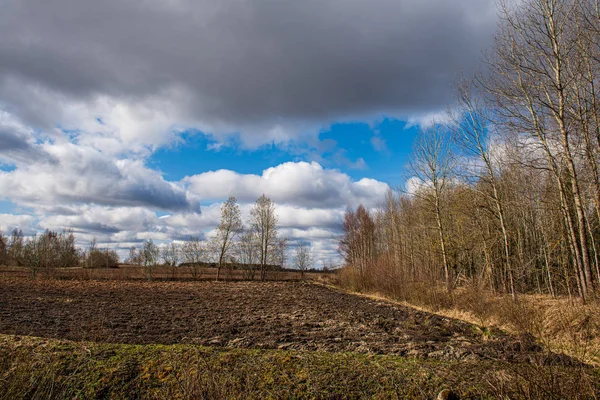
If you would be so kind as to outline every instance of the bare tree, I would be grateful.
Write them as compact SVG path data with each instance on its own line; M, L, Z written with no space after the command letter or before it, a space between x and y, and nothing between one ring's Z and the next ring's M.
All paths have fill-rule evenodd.
M243 230L243 226L241 218L241 213L235 197L231 197L221 206L221 219L215 235L212 239L214 243L214 247L218 253L217 278L219 281L221 269L224 263L229 257L233 246L232 246L237 235Z
M578 155L583 142L580 133L582 126L581 113L577 112L581 103L577 95L585 84L582 74L584 64L579 56L581 30L577 29L582 2L574 0L528 0L515 5L502 2L501 25L490 60L491 72L489 80L485 85L497 103L496 111L508 129L528 136L528 143L536 147L545 155L547 167L551 170L555 178L570 247L582 298L593 291L588 227Z
M85 267L88 268L96 268L98 267L97 262L97 260L95 256L96 255L98 250L97 247L97 241L95 237L94 237L91 242L85 255Z
M87 268L113 268L117 267L119 262L119 258L118 254L113 250L108 249L110 248L100 249L98 248L96 242L96 238L93 238L87 251L83 253L83 257L82 264Z
M331 257L323 262L323 272L329 272L334 271L339 268L338 267L336 263L335 263Z
M267 266L269 263L269 256L272 252L273 247L276 245L278 237L278 229L277 225L278 221L275 211L274 204L270 199L263 194L256 202L251 210L250 223L251 228L258 242L260 267L261 267L261 280L265 280L266 276Z
M14 228L11 234L9 245L9 253L10 263L17 266L23 266L24 264L23 256L24 242L24 238L23 231L16 228Z
M237 253L239 261L245 266L244 273L246 279L254 280L256 268L255 267L260 259L259 255L260 251L256 233L252 230L245 230L240 236L237 245Z
M160 249L155 245L151 239L150 239L145 242L143 247L140 252L140 256L145 275L148 280L153 280L154 275L154 271L158 263L160 255Z
M276 253L274 257L275 263L279 265L283 269L285 269L288 261L287 253L289 245L289 239L286 237L280 237L277 241L275 248L275 253Z
M35 279L39 273L45 265L45 250L43 240L39 235L35 235L26 241L23 247L22 254L22 261L25 266L29 269L31 278Z
M301 272L301 279L304 279L306 271L313 267L313 258L311 252L311 246L305 242L300 242L296 247L294 257L294 264L295 268Z
M205 250L203 245L198 237L190 237L190 239L184 243L181 250L182 252L182 257L184 261L187 265L194 280L198 279L200 272L200 266L205 254Z
M75 245L75 237L72 230L66 230L55 236L54 243L58 257L57 268L63 268L76 267L79 265L80 255Z
M9 248L8 239L0 230L0 265L8 265L9 257Z
M129 250L129 254L128 257L127 262L132 265L141 265L142 263L141 256L141 252L138 252L135 246L131 246Z
M600 3L596 0L501 0L500 27L488 59L489 68L486 74L478 77L475 84L462 81L458 88L458 109L451 113L450 126L435 125L416 139L412 168L419 184L407 193L388 193L379 210L350 209L345 213L340 250L348 266L339 274L354 289L372 289L403 298L413 291L418 299L424 289L435 293L437 280L444 281L449 289L462 284L472 284L515 296L519 293L578 294L584 300L593 296L600 285L600 122L598 79L600 71Z
M473 173L482 186L488 186L490 190L484 190L486 195L493 203L492 207L499 223L502 234L505 268L509 277L510 289L513 299L516 298L514 275L512 268L510 239L506 219L505 206L502 198L498 180L498 166L494 159L490 147L493 142L491 135L491 118L489 108L482 104L481 96L473 95L472 91L473 85L467 81L463 81L458 84L458 111L451 115L453 123L451 127L454 132L455 139L465 156L476 160L474 171L467 171Z
M369 262L377 257L377 226L370 212L361 204L355 210L349 209L345 212L343 224L344 234L340 241L340 250L347 263L355 268L361 280L365 280Z
M80 262L80 254L75 245L74 234L70 231L64 231L60 234L53 231L47 230L39 235L35 235L25 242L22 249L22 255L23 265L30 269L31 276L35 278L39 272L43 271L48 276L53 275L57 268L65 268L78 266Z
M181 251L178 245L172 242L161 249L161 257L165 266L168 267L171 273L171 279L175 279L176 272L179 265L181 255Z
M422 186L415 194L423 199L435 216L438 233L444 273L447 289L451 292L453 285L448 254L448 245L443 214L443 197L453 178L455 166L455 158L452 151L448 129L438 123L425 130L421 130L415 141L413 157L410 164L412 171Z

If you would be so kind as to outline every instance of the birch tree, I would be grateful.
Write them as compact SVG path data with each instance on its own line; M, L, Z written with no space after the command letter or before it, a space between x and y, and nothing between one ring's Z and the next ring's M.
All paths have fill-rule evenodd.
M462 150L463 155L474 159L477 166L470 171L482 185L489 188L485 193L492 203L492 208L499 223L502 235L505 269L509 278L511 295L516 298L514 275L512 267L510 238L506 218L505 207L498 181L498 167L491 150L492 140L490 132L491 128L491 118L488 107L483 104L480 96L473 95L471 82L463 81L457 85L458 101L458 111L451 115L452 123L451 127L453 131L455 141Z
M153 280L154 276L154 272L158 263L160 255L160 249L155 245L151 239L145 241L143 247L140 252L140 256L145 275L148 280Z
M413 157L410 163L412 172L422 185L415 195L421 197L429 207L430 211L434 214L439 238L439 243L442 259L443 269L447 288L450 292L453 286L448 254L448 242L446 236L446 228L443 217L443 198L453 176L455 166L448 129L438 123L431 127L420 131L415 141Z
M241 263L245 265L245 278L252 280L254 280L256 270L255 267L259 260L259 253L260 251L256 233L253 229L246 229L241 234L237 243L237 255Z
M168 267L171 273L171 279L175 279L176 272L179 265L180 260L181 256L181 251L178 245L173 242L169 244L164 246L161 251L161 257L165 266Z
M243 228L241 217L241 213L236 197L231 197L221 206L221 219L215 235L213 238L215 248L217 252L217 280L219 280L222 266L225 261L229 258L233 245L235 239L238 234L242 232Z
M529 135L529 144L537 147L545 155L548 168L553 172L559 190L561 206L568 233L569 243L577 273L581 295L584 299L593 289L586 214L580 176L581 172L576 159L582 142L576 122L577 90L582 83L580 59L577 54L579 37L575 24L579 17L579 2L574 0L528 0L515 5L502 3L501 24L489 64L492 72L487 87L494 96L497 103L496 110L503 117L505 126L512 131Z
M304 279L306 271L313 267L313 258L311 252L311 246L305 242L301 242L296 246L294 256L294 265L296 269L300 271L301 275L301 279Z
M198 237L190 237L190 239L184 243L181 249L182 258L187 265L189 269L191 275L194 280L198 279L200 272L201 268L200 266L205 254L205 250L202 243Z
M278 237L278 219L275 213L275 207L273 202L263 194L255 203L250 214L250 226L255 235L258 244L260 269L261 280L265 280L266 276L267 266L269 263L269 256L277 243Z

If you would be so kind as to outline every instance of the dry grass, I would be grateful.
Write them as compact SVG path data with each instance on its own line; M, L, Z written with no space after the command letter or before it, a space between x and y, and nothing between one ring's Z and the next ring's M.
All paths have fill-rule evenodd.
M548 296L532 295L521 295L516 303L508 296L495 296L488 293L483 295L482 300L468 299L469 294L465 294L466 290L456 294L457 301L453 307L440 308L436 312L453 318L457 318L484 326L495 326L510 332L518 334L528 334L534 337L549 351L566 354L593 365L600 366L600 304L596 302L583 305L579 303L573 303L569 298L558 298L554 299Z
M345 270L337 275L336 285L354 293L361 293L375 298L393 300L405 305L451 318L458 319L481 326L484 331L494 327L514 334L531 336L547 350L568 355L591 365L600 366L600 301L596 300L585 304L566 297L553 298L545 295L519 295L516 302L508 295L499 295L481 289L475 285L459 288L449 294L444 287L421 283L395 283L389 279L383 284L378 281L364 283L350 270Z

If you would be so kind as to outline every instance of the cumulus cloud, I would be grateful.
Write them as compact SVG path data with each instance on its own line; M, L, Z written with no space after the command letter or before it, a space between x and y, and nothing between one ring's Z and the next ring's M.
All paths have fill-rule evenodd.
M326 209L320 208L309 208L286 205L281 205L277 207L277 213L279 218L279 222L282 227L300 229L323 228L333 230L339 230L344 212L343 208Z
M95 237L99 244L122 248L127 248L133 245L138 245L149 238L157 242L187 239L191 236L204 238L205 231L214 227L218 222L218 217L215 221L214 216L195 213L181 213L159 217L154 211L143 207L117 207L84 205L71 207L71 212L64 214L54 214L43 217L38 224L39 228L59 231L66 229L73 230L77 235L80 245L84 246ZM208 209L218 208L216 204Z
M405 184L405 189L407 194L411 196L414 195L422 189L430 186L430 182L429 184L424 182L424 181L419 178L415 176L408 178Z
M36 229L49 229L57 231L73 230L80 246L86 247L94 238L101 247L106 246L120 250L122 257L126 256L127 249L133 246L139 247L144 240L151 239L158 243L187 240L191 237L199 237L202 241L211 236L219 222L221 202L216 202L205 208L203 214L191 213L175 213L158 217L153 211L139 207L72 206L67 213L44 216L36 223L34 217L26 215L0 215L0 219L8 224L2 227L7 233L14 227L20 227L28 234L33 234ZM343 208L333 209L304 208L286 205L276 205L276 213L278 217L281 235L290 239L290 253L299 242L310 242L314 258L320 262L324 260L337 259L337 239L341 231ZM253 203L241 203L243 220L247 221Z
M33 159L38 161L57 162L54 158L40 150L36 143L36 139L32 129L24 125L10 114L4 111L0 110L0 163L13 164L29 162Z
M339 0L290 2L193 0L131 2L117 0L95 1L61 0L50 2L39 0L9 0L4 2L0 22L0 104L37 128L47 129L60 125L95 131L133 145L136 138L152 145L163 143L177 127L192 126L224 139L236 133L248 147L273 142L284 142L301 133L339 120L378 117L382 114L406 118L440 111L451 99L450 84L457 73L472 69L477 63L482 48L489 44L496 18L493 0L404 0L347 1ZM105 126L95 126L96 118L106 122Z
M206 200L225 198L229 196L236 196L243 202L253 201L264 193L278 203L307 206L314 207L339 207L343 205L355 206L360 203L370 206L375 204L385 193L389 188L387 184L368 178L364 178L358 181L354 181L346 174L336 170L325 169L318 163L296 162L289 162L264 170L262 175L248 174L241 174L228 170L212 171L188 177L183 180L187 185L190 191L199 197Z
M158 221L155 213L143 208L137 207L120 207L115 208L98 206L87 206L76 207L71 215L54 215L43 218L39 224L42 228L54 230L59 230L65 228L72 229L77 232L88 232L98 234L111 234L123 231L146 231L157 225Z
M17 168L11 172L0 171L0 198L7 198L23 204L35 206L53 204L87 203L117 206L147 206L162 209L186 209L192 211L200 211L197 201L178 184L165 181L159 172L145 167L142 161L135 159L115 159L90 147L80 146L69 142L57 144L46 142L39 145L32 145L28 152L28 157L17 163ZM34 156L39 153L54 161L49 163ZM0 150L0 155L5 154L5 150Z
M79 245L86 246L94 237L100 245L121 249L123 256L130 245L139 246L142 241L150 239L160 242L187 240L192 236L203 239L211 236L219 223L221 205L226 198L233 195L239 198L243 220L248 221L253 202L264 193L271 197L275 204L282 235L290 239L292 247L299 241L310 242L315 260L337 259L337 238L341 232L343 213L347 205L355 206L360 203L374 208L388 188L387 184L367 178L356 181L340 171L325 169L317 163L285 163L266 170L260 175L246 175L226 170L205 173L186 178L181 182L162 182L166 185L172 185L182 192L182 198L202 199L208 202L201 213L190 210L176 202L167 206L169 213L159 216L156 211L162 203L139 204L135 201L122 203L128 190L119 179L127 181L128 177L116 179L113 190L100 182L90 183L96 174L93 160L73 168L60 169L68 157L54 149L50 152L62 161L57 169L51 169L45 174L43 165L33 170L24 167L0 175L0 188L10 190L11 201L33 208L37 214L35 218L29 215L1 215L2 227L6 232L16 226L28 228L28 232L46 229L57 230L70 229L76 233ZM147 185L162 178L155 172L144 170L138 183ZM114 176L103 170L100 175L109 180ZM129 176L133 181L138 172L128 171ZM113 195L120 196L120 203L112 199ZM70 188L74 191L68 195L66 188ZM106 168L102 162L97 165ZM71 175L65 173L75 170Z
M0 233L6 234L10 234L11 230L17 229L21 230L27 235L32 235L35 231L35 218L30 215L0 214Z

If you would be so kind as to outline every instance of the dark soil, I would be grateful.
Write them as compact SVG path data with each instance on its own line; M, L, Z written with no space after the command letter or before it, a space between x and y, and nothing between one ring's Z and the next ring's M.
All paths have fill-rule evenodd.
M411 357L451 360L487 359L542 364L559 363L563 365L573 362L566 357L545 353L531 338L510 336L499 331L488 332L470 324L382 301L373 300L309 283L295 282L246 282L226 283L55 281L32 281L24 279L0 280L0 333L96 342L142 344L158 343L163 344L190 343L214 346L248 348L266 348L338 352L349 351L365 353L394 354Z

